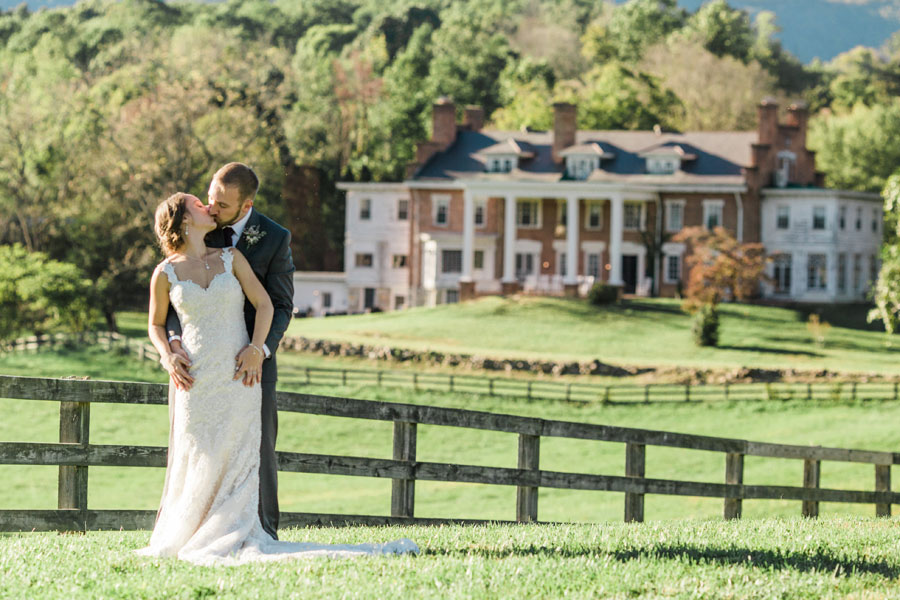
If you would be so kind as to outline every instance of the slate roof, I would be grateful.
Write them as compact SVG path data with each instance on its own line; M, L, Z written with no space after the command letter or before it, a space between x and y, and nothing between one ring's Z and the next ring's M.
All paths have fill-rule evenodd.
M751 165L752 145L758 141L757 132L695 132L658 134L653 131L633 131L614 130L610 131L576 131L575 147L597 143L604 153L615 154L613 159L603 161L602 168L593 172L588 181L630 181L652 183L676 182L681 183L743 183L741 168ZM456 140L447 150L435 154L413 176L414 180L432 180L445 181L463 178L468 179L560 181L564 175L564 164L555 164L552 159L552 132L476 131L459 129ZM651 175L646 172L646 159L639 155L652 148L680 145L686 152L696 155L696 159L685 163L682 171L669 175ZM485 150L513 139L524 150L534 153L534 157L520 159L519 168L509 173L485 173L485 163L477 155Z

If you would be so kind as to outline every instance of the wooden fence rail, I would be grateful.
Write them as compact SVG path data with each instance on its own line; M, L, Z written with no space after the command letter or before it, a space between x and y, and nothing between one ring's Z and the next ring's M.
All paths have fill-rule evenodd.
M478 375L433 373L417 371L285 366L281 370L281 380L287 383L302 385L370 385L382 387L411 388L417 391L441 391L532 399L562 400L572 402L622 404L676 403L714 401L804 400L817 401L900 400L900 384L892 381L869 382L836 381L812 383L803 382L699 384L605 384L585 382L548 381Z
M519 378L397 370L338 368L282 365L280 374L282 382L299 385L368 385L397 388L411 388L417 391L445 391L537 400L541 399L588 403L628 404L673 403L715 401L803 400L818 401L900 400L900 381L858 382L851 381L697 384L606 384L586 382L534 380ZM130 353L142 360L158 360L159 356L152 344L140 339L134 339L115 332L92 332L78 335L57 334L17 339L6 350L37 350L57 347L74 341L97 344L109 350L114 349Z
M516 486L516 522L538 522L538 490L543 487L624 493L626 521L643 521L645 494L723 498L725 518L740 518L743 499L784 499L802 502L802 515L817 517L819 501L874 504L877 516L890 516L892 504L900 502L900 495L890 490L890 466L900 463L899 453L770 443L544 419L474 411L283 392L278 392L279 411L393 422L393 459L279 452L279 470L290 472L392 478L391 516L285 513L282 520L284 525L330 524L477 523L482 521L457 519L423 519L415 517L415 482L419 480ZM0 442L0 465L59 465L59 510L0 510L0 531L116 529L151 528L155 511L89 510L87 504L88 468L96 466L165 467L166 447L99 445L89 443L91 403L166 404L167 387L159 384L49 379L0 376L0 398L60 402L60 443ZM416 441L418 424L468 428L516 434L518 441L518 468L509 468L416 461ZM602 475L540 470L540 443L542 436L625 443L624 475ZM645 478L646 445L723 453L724 484ZM801 486L743 485L743 467L745 455L804 461L803 481ZM821 461L839 461L872 464L875 468L873 490L824 489L818 485Z

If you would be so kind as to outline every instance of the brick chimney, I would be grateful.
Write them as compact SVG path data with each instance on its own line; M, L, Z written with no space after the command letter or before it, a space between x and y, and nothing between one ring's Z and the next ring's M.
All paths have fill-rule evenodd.
M577 109L576 105L570 103L561 102L553 104L554 114L554 123L552 147L552 154L554 162L562 162L563 158L558 154L563 150L575 144L577 121L576 119Z
M463 126L472 131L480 131L484 125L484 111L482 107L475 105L469 105L465 107Z
M787 110L786 125L797 127L798 131L796 140L798 144L799 148L805 148L806 144L806 136L809 117L807 105L802 101L791 104Z
M778 105L774 98L767 98L762 101L758 107L758 143L762 145L774 145L777 138L778 125L777 120Z
M448 97L444 96L439 99L433 106L433 122L432 141L436 143L441 151L449 147L456 140L456 111L454 103Z

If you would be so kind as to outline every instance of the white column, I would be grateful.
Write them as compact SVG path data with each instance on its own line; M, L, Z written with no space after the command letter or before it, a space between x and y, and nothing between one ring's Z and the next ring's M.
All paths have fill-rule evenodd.
M503 274L502 283L513 283L516 281L515 274L515 247L516 225L516 200L514 194L506 194L505 199L504 222L504 257Z
M577 276L579 233L580 226L579 222L578 197L574 195L568 195L566 202L566 243L566 276L564 279L564 284L577 284Z
M609 283L613 285L623 285L622 274L622 240L624 225L624 199L622 195L616 195L611 198L610 239L610 270Z
M471 190L465 187L464 192L463 233L462 271L460 281L465 282L471 282L472 280L474 249L474 203Z

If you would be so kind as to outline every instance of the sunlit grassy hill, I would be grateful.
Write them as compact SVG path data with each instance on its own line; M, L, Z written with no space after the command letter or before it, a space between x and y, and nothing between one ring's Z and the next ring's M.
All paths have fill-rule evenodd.
M679 301L666 299L631 300L615 306L597 308L582 300L539 297L487 297L471 302L387 313L293 320L287 335L503 358L586 361L597 359L613 364L643 366L689 366L709 368L760 367L900 374L900 344L889 346L886 334L862 328L860 315L842 315L841 322L848 325L828 327L823 347L815 344L803 313L791 309L739 304L721 305L720 344L715 348L699 348L691 341L691 317L681 311Z

